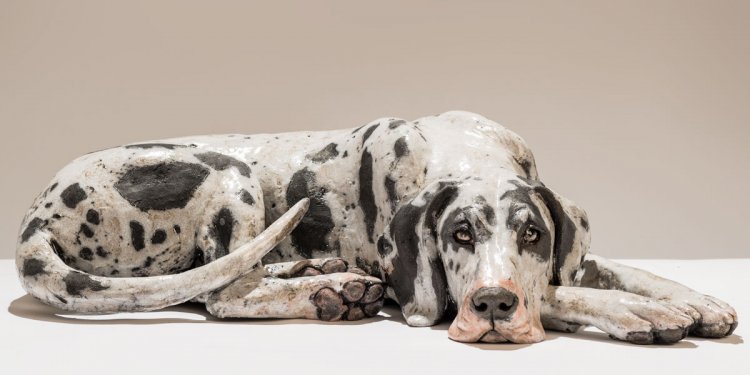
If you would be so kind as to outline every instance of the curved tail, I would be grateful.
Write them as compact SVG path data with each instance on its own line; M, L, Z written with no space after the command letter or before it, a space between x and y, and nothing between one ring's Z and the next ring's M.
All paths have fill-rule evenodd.
M150 311L185 302L201 294L215 290L250 272L255 264L297 226L309 207L309 198L301 200L250 242L239 247L227 255L200 267L177 274L160 276L116 278L95 276L69 267L57 255L50 243L51 237L47 231L38 231L21 244L17 250L16 265L22 285L28 293L45 303L66 310L87 313L105 313L129 311Z

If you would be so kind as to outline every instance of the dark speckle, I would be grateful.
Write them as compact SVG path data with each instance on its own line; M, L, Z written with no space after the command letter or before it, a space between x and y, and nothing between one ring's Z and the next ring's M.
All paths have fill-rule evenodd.
M151 238L151 243L154 244L159 244L163 243L166 239L167 236L165 231L161 229L157 229L153 234Z
M47 221L39 218L35 216L29 223L26 228L21 235L21 243L25 242L32 236L40 229L47 225Z
M62 201L65 205L70 208L75 208L77 205L79 203L87 198L86 192L82 189L78 183L74 183L66 188L61 194Z
M94 255L93 251L89 248L87 247L83 247L79 252L79 257L85 260L89 261L93 260L93 255Z
M207 165L216 170L223 171L233 166L242 176L249 177L251 173L250 167L245 163L233 157L216 152L204 152L206 153L195 154L196 158Z
M89 226L85 224L81 224L79 232L84 234L87 238L91 238L94 236L94 232L93 231Z
M87 222L91 223L92 224L97 225L100 223L100 219L99 214L96 210L92 209L87 210L86 218Z
M240 192L240 200L244 203L249 205L253 205L255 204L255 200L252 195L251 193L244 189Z
M394 129L402 125L406 125L406 121L404 120L398 119L396 120L392 120L389 124L389 129Z
M48 273L44 270L45 262L39 259L33 258L28 258L24 259L22 272L24 276L29 277L41 274L45 274Z
M223 208L214 216L210 229L209 227L209 232L216 244L216 258L218 258L228 254L234 226L234 220L232 212L227 208Z
M380 124L376 124L371 126L364 132L362 140L362 141L363 146L365 142L372 134L377 128L379 125Z
M131 240L132 244L136 251L139 251L145 248L145 231L143 226L139 222L135 221L132 221L129 223L131 232Z
M97 291L108 289L108 287L103 285L86 274L76 271L71 271L62 279L66 286L66 291L71 295L80 296L82 291L86 290Z
M104 258L105 258L110 254L100 246L99 245L96 249L96 254L101 257Z
M315 163L323 163L332 159L339 155L337 148L337 143L330 143L322 149L316 153L306 156Z
M408 154L409 152L407 142L405 137L401 137L395 142L394 146L394 150L396 158L400 158Z
M175 233L180 234L181 232L181 227L178 225L174 225L173 230L174 228Z

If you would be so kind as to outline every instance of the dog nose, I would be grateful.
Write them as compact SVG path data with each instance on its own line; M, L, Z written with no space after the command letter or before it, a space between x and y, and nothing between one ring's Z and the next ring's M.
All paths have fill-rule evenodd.
M516 295L505 288L495 287L484 287L476 291L472 298L472 306L475 314L487 320L500 319L505 319L511 316L516 309L518 299Z

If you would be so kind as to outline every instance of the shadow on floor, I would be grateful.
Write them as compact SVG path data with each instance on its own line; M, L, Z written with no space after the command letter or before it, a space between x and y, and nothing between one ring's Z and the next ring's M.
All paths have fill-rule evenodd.
M110 319L105 314L97 315L79 314L65 311L43 304L27 294L12 301L8 308L8 313L21 318L56 323L86 325L147 325L170 324L230 324L271 325L306 324L329 325L350 325L354 326L384 320L392 321L407 326L397 305L391 302L387 302L379 316L354 322L347 321L329 322L301 319L223 319L215 318L207 312L203 304L197 303L186 303L169 307L153 312L138 313L138 318L121 318L118 313ZM560 338L579 339L596 342L632 347L633 344L611 339L605 332L582 330L577 333L565 333L547 330L545 342ZM696 342L709 341L713 343L732 344L744 344L744 339L736 334L720 339L708 339L692 337L671 345L644 345L638 347L654 349L682 349L697 348ZM457 343L481 350L494 350L505 351L522 349L531 345L506 343L497 344L475 343ZM150 314L156 315L161 312L176 312L190 314L195 318L178 318L146 317ZM450 323L442 323L430 328L434 330L447 331Z

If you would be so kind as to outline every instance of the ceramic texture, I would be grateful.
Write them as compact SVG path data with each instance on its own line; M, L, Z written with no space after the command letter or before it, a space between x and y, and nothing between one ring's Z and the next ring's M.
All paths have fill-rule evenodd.
M398 303L409 326L429 326L452 317L448 337L459 342L540 342L546 329L574 331L583 325L594 325L617 339L640 344L677 342L689 334L717 338L731 334L737 324L737 314L728 304L647 272L620 265L589 253L589 223L585 211L539 181L532 152L520 136L477 114L455 111L411 121L383 118L352 130L253 135L218 135L189 137L136 144L90 153L75 160L59 172L33 204L21 225L16 262L22 286L38 300L62 309L86 313L153 310L191 300L203 302L211 314L222 317L358 320L376 315L387 297Z

